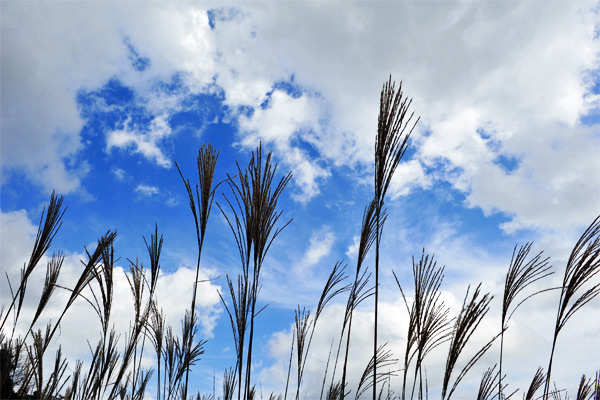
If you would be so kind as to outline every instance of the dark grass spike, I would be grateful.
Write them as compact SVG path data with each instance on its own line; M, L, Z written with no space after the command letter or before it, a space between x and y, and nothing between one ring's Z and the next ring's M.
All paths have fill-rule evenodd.
M563 400L563 396L562 393L564 392L565 395L564 400L569 400L569 398L566 390L564 389L558 389L555 382L554 386L554 390L553 388L550 394L551 395L553 400Z
M192 312L187 309L184 318L182 321L182 344L179 350L179 363L176 376L176 380L177 384L182 383L185 391L187 390L185 381L182 381L186 372L200 360L200 356L204 354L204 346L207 341L199 341L194 344L193 339L196 335L198 330L197 319L197 316L192 317ZM187 343L191 343L194 345L190 348L187 347ZM196 318L193 321L192 318Z
M19 287L20 291L18 294L19 299L15 311L12 333L11 334L11 339L14 335L14 332L18 321L24 300L28 281L26 274L26 267L24 266L21 270L21 278L20 282L21 282Z
M142 321L144 290L144 266L137 261L135 263L129 260L130 265L129 268L129 274L125 274L130 288L134 306L134 325L137 326Z
M600 272L600 216L598 216L582 235L574 247L568 260L562 285L552 345L544 389L544 400L548 399L550 388L551 373L553 358L559 333L573 315L581 308L600 294L600 282L585 285ZM588 286L587 290L583 289Z
M448 390L452 373L460 355L471 337L489 310L489 305L493 297L488 293L480 296L481 283L476 288L468 302L470 287L468 288L464 299L462 308L455 322L452 334L444 375L442 390L442 399L450 398L453 392L462 378L474 364L491 346L494 339L481 348L471 360L466 365L456 379L450 391Z
M117 234L116 232L107 231L107 233L100 238L96 248L92 254L85 247L85 251L88 258L87 262L82 262L84 268L78 280L71 291L71 294L59 317L55 323L53 328L49 336L49 340L54 336L63 318L67 311L84 290L94 278L94 274L98 264L101 261L103 253L111 246L115 239Z
M494 365L494 366L487 369L484 373L481 380L479 389L477 397L477 400L491 400L494 398L492 397L494 390L495 386L495 382L499 375L499 371L495 371L497 364Z
M113 273L115 260L114 257L114 246L112 245L102 251L102 262L99 266L100 272L95 274L96 279L99 285L102 302L102 308L101 319L104 335L108 332L110 316L113 298Z
M251 386L247 393L247 400L252 400L256 399L256 388L254 384L253 386Z
M146 322L146 327L144 332L150 340L156 353L157 359L157 399L161 400L161 359L164 342L165 328L165 316L162 309L159 311L156 301L152 300L151 303L150 317Z
M203 144L199 150L197 161L197 166L199 179L199 183L195 188L196 196L194 200L194 192L189 181L185 179L177 163L176 166L186 188L189 200L189 205L193 215L196 229L198 252L196 271L196 277L193 286L193 291L191 305L191 319L194 320L195 308L201 256L208 220L212 206L216 187L213 189L213 180L219 153L220 152L209 144ZM183 390L183 397L187 399L187 390L189 379L189 371L185 372L185 382ZM184 343L188 351L192 348L191 337L189 343Z
M433 256L426 255L423 248L422 256L418 263L413 259L413 275L415 291L415 298L410 308L405 295L395 273L393 273L409 313L409 323L406 349L404 362L402 399L405 399L406 381L410 363L415 359L414 375L411 398L413 398L418 374L419 378L419 398L422 398L423 389L422 370L423 362L428 353L438 346L450 339L451 332L450 323L448 318L449 310L440 299L439 289L444 276L444 267L438 268Z
M158 228L156 223L155 226L155 233L151 235L149 244L144 235L143 238L149 255L151 268L150 269L151 273L150 274L151 279L150 282L150 293L154 293L158 279L160 271L160 257L162 249L163 243L163 237L162 233L159 240L158 237Z
M168 399L173 395L174 387L173 383L176 369L177 357L177 348L179 347L178 340L173 333L172 326L167 326L165 337L165 343L163 351L164 368L165 374L163 380L163 399Z
M379 263L379 246L381 231L382 210L386 194L394 173L408 147L408 140L419 119L410 126L414 113L407 115L412 101L403 96L401 81L397 91L390 75L389 81L384 84L380 97L380 109L378 119L378 126L375 144L374 198L376 202L375 216L376 221L375 238L376 247L375 264L375 322L373 346L374 371L373 376L373 399L377 398L377 384L376 379L377 373L378 325Z
M230 296L233 304L233 313L228 306L219 290L218 294L229 316L236 350L236 364L235 369L238 375L237 379L238 389L238 399L241 398L243 380L242 380L245 338L247 329L249 312L249 306L250 302L248 297L252 294L248 292L248 275L238 275L237 291L228 275L226 277Z
M328 354L327 362L325 368L325 370L323 376L322 385L319 399L322 400L327 376L331 359L332 352L335 338L332 338L332 340Z
M376 228L377 230L376 217L377 202L374 198L365 208L362 220L356 270L354 281L349 288L350 293L348 297L344 319L338 345L330 387L333 387L342 343L345 331L346 333L346 343L342 379L341 383L342 387L346 387L346 373L349 353L353 311L358 305L372 294L371 289L365 289L371 274L366 275L366 270L362 270L362 265L370 249L376 238ZM382 222L386 220L386 213L384 209ZM345 392L341 392L341 396L345 396Z
M589 400L593 397L595 389L595 381L592 380L592 378L586 379L585 373L581 378L577 393L576 400Z
M337 382L331 385L330 385L327 391L326 398L328 400L340 400L344 398L349 394L345 392L341 382Z
M65 258L64 253L60 251L53 254L52 258L48 261L47 266L44 284L36 312L29 328L32 329L35 323L48 303L53 293Z
M123 351L121 365L116 371L116 375L110 392L108 397L112 398L118 395L123 383L131 388L129 396L135 396L137 390L145 378L145 374L141 367L142 355L144 351L146 332L151 315L153 306L153 301L152 294L145 296L144 293L147 282L143 264L129 260L130 264L130 273L125 275L128 282L133 299L134 307L134 320L127 338L125 348Z
M527 259L533 243L529 242L517 249L516 245L514 249L509 267L505 280L501 321L500 353L499 358L498 389L498 397L501 398L502 394L502 379L504 379L502 372L504 333L508 327L507 325L514 312L522 305L524 301L544 291L540 290L528 296L511 310L511 306L516 299L518 295L530 285L552 274L551 267L548 262L549 257L542 259L542 252L540 252L528 260Z
M314 321L310 320L310 311L307 311L305 308L301 309L299 305L295 311L295 318L294 329L296 340L297 366L297 379L296 400L299 400L300 394L300 387L302 382L303 366L304 368L305 347L307 343L308 334Z
M524 400L534 400L535 393L544 383L545 376L544 371L542 367L538 367L538 368L526 393L524 396Z
M236 380L236 371L232 368L225 370L223 380L223 400L233 400L235 392Z
M291 373L292 362L293 358L294 348L296 335L296 331L295 329L291 331L293 332L291 344L290 355L288 365L288 369L286 381L285 391L284 396L284 400L287 400L287 394L288 392Z
M71 386L66 388L65 395L65 400L74 400L78 398L80 383L81 371L83 364L80 360L77 360L75 366L71 379Z
M42 393L43 377L43 356L44 352L43 347L43 337L40 329L37 331L32 333L32 337L33 343L29 346L25 344L29 364L31 367L31 373L34 382L35 392L40 394Z
M390 376L395 376L396 370L384 372L377 372L378 375L373 379L375 372L375 366L378 365L382 368L393 366L398 360L393 358L393 355L391 351L385 349L387 344L384 344L379 347L375 358L372 357L366 367L361 377L356 391L355 400L358 398L372 387L374 381L378 383L385 381Z
M3 330L7 318L15 304L17 297L21 298L18 304L22 305L22 299L23 299L28 278L50 246L59 229L62 225L62 221L66 208L62 208L64 197L56 195L55 191L53 191L46 211L46 207L43 208L36 237L30 258L26 265L23 267L21 281L19 286L13 296L11 303L5 312L4 317L0 326L0 330ZM18 315L15 320L15 325Z
M222 207L218 205L225 217L234 235L242 263L243 273L248 283L249 321L250 323L246 356L246 374L244 386L244 391L247 395L250 390L252 357L254 330L254 322L256 315L256 304L260 287L260 273L267 253L274 240L291 221L286 222L280 227L276 227L283 211L277 211L277 204L280 196L291 178L291 172L283 177L275 187L274 182L277 165L272 163L272 153L269 153L263 161L262 145L258 146L244 172L238 165L237 181L230 177L228 183L234 198L233 202L225 198L233 217L228 217ZM249 270L252 263L252 271Z
M347 279L347 275L344 275L347 265L342 265L342 262L338 261L335 264L326 282L318 303L315 314L315 320L318 319L328 302L338 295L346 291L350 290L350 285L339 287L342 282Z
M335 297L351 289L351 284L343 286L340 284L348 277L344 274L346 265L342 265L342 262L337 261L329 275L320 297L318 304L316 308L315 315L310 325L310 335L304 351L303 359L300 372L300 377L303 376L310 348L314 335L315 330L319 317L327 304Z
M352 321L353 312L358 306L362 302L374 294L374 287L367 287L371 274L365 270L361 274L355 281L351 289L346 309L344 320L344 325L340 337L340 343L344 333L344 328L347 324L347 330L345 351L342 376L342 382L343 387L346 387L347 368L348 364L351 335ZM335 368L333 373L332 380L335 375ZM337 364L337 356L336 358L336 366ZM338 348L338 354L339 352L339 346Z

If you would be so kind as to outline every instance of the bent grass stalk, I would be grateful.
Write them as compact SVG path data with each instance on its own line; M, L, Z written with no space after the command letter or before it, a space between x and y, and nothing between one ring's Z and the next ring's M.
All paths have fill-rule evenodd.
M498 378L498 398L501 399L503 390L502 379L504 379L502 373L504 333L508 328L507 324L514 313L526 300L547 290L539 290L528 296L514 307L511 312L511 305L519 294L530 285L554 273L549 271L553 267L548 263L549 257L542 259L542 251L526 261L531 249L532 243L527 243L518 249L515 245L507 274L505 279L501 323L501 335Z
M600 272L600 216L598 216L582 235L574 247L568 260L563 279L551 351L545 383L544 400L548 399L550 392L550 384L552 364L557 341L558 335L572 316L584 306L600 294L600 283L593 284L587 290L583 291L585 285Z

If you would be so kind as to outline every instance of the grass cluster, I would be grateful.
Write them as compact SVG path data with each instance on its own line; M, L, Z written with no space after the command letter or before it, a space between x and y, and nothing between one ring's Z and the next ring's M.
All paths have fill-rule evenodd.
M151 268L129 260L129 270L126 274L134 305L134 317L123 341L111 327L115 232L110 231L101 236L94 250L86 250L81 275L73 287L64 287L58 283L65 256L60 250L51 255L46 265L46 277L36 311L22 336L15 335L15 328L22 318L21 312L30 276L40 264L60 228L65 210L62 197L53 193L42 215L30 259L23 267L17 285L7 276L11 292L10 301L3 305L0 315L0 399L143 399L151 383L156 385L156 399L211 399L213 395L191 394L189 372L201 359L206 341L199 339L196 305L202 251L217 187L223 183L226 194L217 207L229 225L239 254L240 272L235 276L226 275L226 290L219 295L230 322L236 357L235 365L224 372L221 399L257 399L256 379L252 378L256 317L265 309L257 307L261 289L261 274L268 251L279 234L292 221L282 221L278 201L291 178L291 172L277 180L277 164L258 146L246 167L238 164L234 175L219 184L213 182L219 154L211 145L202 145L197 160L199 183L193 186L177 167L187 193L196 231L198 256L192 297L178 332L168 325L156 298L163 238L157 228L146 243ZM515 248L506 275L501 312L501 325L482 347L474 349L467 346L489 312L493 294L483 292L481 284L467 288L459 315L452 316L441 295L445 267L439 267L433 255L423 252L418 259L413 258L413 288L404 287L395 278L408 315L406 351L398 360L386 344L378 343L379 253L386 218L385 197L393 175L409 144L409 138L418 120L409 110L411 103L390 79L383 86L374 156L375 167L373 197L364 209L357 256L353 269L339 261L334 265L324 286L316 308L311 311L299 305L295 312L286 386L280 394L270 394L270 399L303 398L303 378L317 324L327 304L337 297L343 297L346 305L337 342L332 344L320 389L320 399L339 400L347 398L400 399L421 399L429 397L429 385L425 365L428 356L435 348L446 348L447 354L441 387L441 399L450 399L463 379L490 349L499 342L498 363L488 368L482 377L479 392L472 395L481 400L517 398L517 391L508 392L503 369L504 336L512 316L526 300L546 290L560 292L548 366L532 372L531 386L522 390L524 399L561 399L563 395L551 381L554 354L559 334L573 315L600 294L600 217L595 219L576 244L569 258L561 287L533 290L530 286L555 272L541 253L531 255L531 242ZM66 377L67 363L59 347L54 356L46 354L64 317L75 301L87 301L98 317L102 330L87 362L75 361L72 374ZM355 309L365 301L373 301L375 320L373 332L373 353L358 382L350 384L348 375ZM56 289L67 291L70 295L59 317L42 328L36 324ZM593 378L581 377L576 400L600 399L600 380L597 372ZM149 349L156 354L154 369L142 369L142 354ZM392 390L388 381L392 374L401 376L402 386L397 393ZM368 252L374 252L375 264L371 271L364 264Z

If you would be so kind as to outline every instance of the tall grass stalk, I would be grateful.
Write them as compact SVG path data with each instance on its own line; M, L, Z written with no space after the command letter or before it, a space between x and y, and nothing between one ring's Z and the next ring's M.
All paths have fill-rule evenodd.
M354 280L350 287L344 318L339 340L333 371L331 382L331 386L333 386L341 347L343 338L347 327L345 352L342 373L342 379L340 384L343 389L339 392L344 399L346 392L346 386L347 368L349 356L351 332L352 328L353 311L360 303L372 295L372 290L367 286L370 276L362 267L366 257L375 240L376 234L376 221L375 217L376 207L376 201L372 200L365 209L363 215L359 240L356 269ZM381 222L380 226L383 226L386 216L385 209L381 217ZM331 393L337 393L336 389Z
M407 376L411 361L415 359L414 377L412 386L411 399L413 398L418 374L419 380L419 398L421 398L424 391L423 384L423 373L422 369L424 359L428 353L441 344L449 340L451 332L450 322L448 319L449 309L440 298L440 293L439 289L444 277L444 267L438 268L433 256L426 255L424 249L418 264L413 258L414 300L410 308L405 294L395 273L393 273L409 314L409 321L406 352L405 353L403 377L402 399L406 399Z
M229 279L230 293L238 309L237 318L233 319L232 328L238 340L239 349L243 348L246 325L237 323L250 322L246 356L246 373L244 385L244 399L251 396L251 374L254 328L254 320L257 315L256 304L261 285L260 274L266 255L273 241L292 220L277 228L275 228L283 212L277 210L278 200L291 178L291 172L281 178L278 184L274 186L274 181L277 165L272 163L272 152L264 160L262 154L262 145L258 146L247 167L243 170L237 163L238 177L228 176L228 183L234 200L225 199L232 216L228 216L221 205L217 204L226 219L235 238L242 264L242 275L238 280L238 298L233 296L232 285ZM239 384L241 387L241 370L244 360L238 353L238 361ZM238 389L238 399L241 395L241 389ZM247 312L247 318L243 316Z
M550 388L552 364L557 341L558 335L572 316L584 306L600 294L600 283L596 283L583 292L584 285L600 272L600 216L598 216L584 232L574 247L568 260L563 279L556 320L552 345L544 389L544 400L548 399Z
M202 250L208 221L214 198L215 190L213 187L213 179L219 152L209 144L205 144L201 146L197 159L197 166L199 178L199 184L195 186L195 197L190 182L184 178L177 164L177 168L186 188L189 200L189 205L193 215L196 229L198 252L195 280L193 286L193 291L191 303L191 321L195 321L195 308ZM189 369L185 370L185 385L183 391L183 397L187 400L187 390L189 379ZM188 341L185 345L188 352L191 351L193 337L189 337Z
M505 280L501 321L501 335L498 378L498 399L502 399L502 393L503 389L502 380L504 376L502 376L504 332L508 329L507 325L514 312L528 299L547 290L539 290L528 296L520 302L511 311L511 306L519 294L530 285L552 274L549 270L553 267L548 263L549 257L542 259L542 251L528 260L527 258L531 249L532 243L527 243L518 249L514 248L509 267Z
M324 286L315 311L314 317L310 320L310 313L303 309L301 310L299 306L295 313L295 325L294 334L296 338L297 346L296 345L298 366L297 383L296 400L299 400L300 393L300 389L308 355L313 338L317 322L325 307L332 299L350 289L351 285L341 286L341 283L348 277L344 274L346 266L340 262L336 262Z
M375 149L374 197L376 201L375 218L376 224L375 237L375 290L373 356L373 400L377 399L377 386L376 378L377 374L378 330L379 267L379 252L380 244L382 211L386 194L394 173L408 146L408 140L419 119L411 123L414 113L407 114L412 101L403 96L401 82L396 92L395 86L390 77L384 85L380 97L380 107Z
M12 296L12 300L8 308L4 310L4 317L0 326L0 332L4 328L7 318L13 308L18 296L19 300L14 319L14 327L19 317L25 293L27 282L29 277L51 245L52 241L62 225L62 219L66 210L62 208L64 196L57 196L53 190L47 209L47 213L45 205L42 211L36 237L29 261L23 266L20 283L16 291Z
M481 283L476 288L468 302L470 287L468 288L464 299L462 308L454 324L450 346L448 353L444 375L442 390L442 399L449 399L462 379L473 366L489 349L497 336L485 345L467 362L454 381L454 385L450 386L450 380L458 359L469 340L489 310L489 305L493 297L488 293L481 295Z

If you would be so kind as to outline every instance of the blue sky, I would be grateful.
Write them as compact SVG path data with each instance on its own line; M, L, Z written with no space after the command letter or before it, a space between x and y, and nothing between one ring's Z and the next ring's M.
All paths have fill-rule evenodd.
M177 161L186 177L196 181L195 159L200 145L207 142L221 150L215 180L219 181L234 173L236 161L245 166L258 143L274 153L280 175L292 171L294 176L281 199L284 220L294 219L274 243L265 264L260 302L270 306L258 318L259 347L255 375L265 390L282 390L281 377L285 374L295 305L314 307L331 266L343 259L353 268L362 212L372 195L373 150L380 88L390 74L413 100L411 108L421 118L387 196L389 216L382 241L382 309L387 322L380 332L400 359L406 315L391 273L392 269L409 285L411 259L425 248L447 267L443 295L456 312L468 284L482 283L497 296L478 343L494 333L502 280L515 245L535 240L534 249L552 257L557 283L574 242L600 212L600 7L597 2L547 3L344 3L231 3L225 8L211 3L1 2L1 211L2 271L15 278L35 236L35 226L52 190L64 195L68 210L53 247L68 253L64 282L76 276L82 251L109 229L116 229L119 266L127 268L127 258L147 262L143 236L149 237L156 222L165 239L159 297L171 323L176 327L191 296L189 281L196 258L194 227L183 186L173 162ZM240 272L234 239L217 207L213 207L202 262L202 275L207 281L199 295L201 335L208 340L206 354L194 372L198 389L212 392L212 374L234 364L232 336L216 291L225 286L223 276ZM525 387L538 365L546 365L557 298L547 295L534 299L515 322L507 339L508 381L513 389ZM565 368L554 375L560 385L572 391L582 373L593 374L600 356L600 325L592 319L600 310L596 300L570 323L557 356ZM305 385L320 381L323 358L339 325L336 319L344 300L338 299L319 331ZM352 376L358 376L367 360L371 303L357 313L365 331L357 328ZM117 291L126 299L114 316L115 327L126 331L129 295L122 272ZM78 322L66 321L62 336L72 343ZM84 358L86 342L72 344L67 353ZM493 364L498 353L495 346L482 361L482 369ZM465 393L479 382L479 369L465 383ZM83 332L91 338L101 329L89 323ZM2 302L7 301L7 284L2 280ZM78 315L94 315L80 303ZM432 383L439 372L431 365Z

